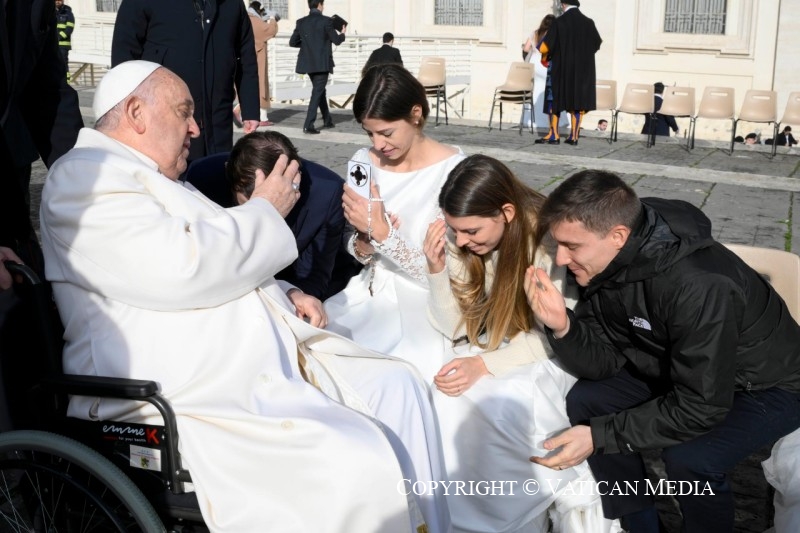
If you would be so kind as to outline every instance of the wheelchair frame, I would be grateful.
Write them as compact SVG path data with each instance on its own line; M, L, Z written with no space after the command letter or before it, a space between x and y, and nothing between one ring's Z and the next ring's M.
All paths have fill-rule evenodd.
M13 284L26 320L31 320L41 348L28 355L27 371L33 374L20 381L31 384L23 388L30 415L13 421L13 430L0 434L0 531L9 526L25 526L13 531L85 531L86 521L101 518L91 531L166 531L163 524L168 524L171 530L206 531L194 494L185 492L185 483L191 482L191 474L182 467L178 446L178 430L174 412L154 381L95 376L64 375L61 366L62 335L63 331L48 284L27 266L5 261L6 267L15 279L21 278L23 282ZM66 406L70 395L119 399L151 403L162 416L164 426L111 421L89 421L66 417ZM6 383L17 379L13 368L10 376L4 375ZM3 374L7 369L6 359L14 355L3 353ZM57 492L60 498L48 498ZM41 484L43 478L50 484Z

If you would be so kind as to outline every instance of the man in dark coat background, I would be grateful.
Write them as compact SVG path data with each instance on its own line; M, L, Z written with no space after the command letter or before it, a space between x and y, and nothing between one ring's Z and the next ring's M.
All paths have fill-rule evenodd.
M369 57L363 69L365 71L372 66L380 64L393 63L403 65L401 54L399 50L393 46L394 40L394 36L390 31L383 34L382 40L383 44L381 47L374 50Z
M670 115L665 115L658 113L663 103L663 98L664 84L657 81L654 85L654 100L655 122L652 126L654 130L652 134L660 136L670 136L670 129L678 134L679 128L674 117ZM646 134L650 134L651 122L650 115L645 115L645 121L641 133Z
M310 11L308 15L297 20L295 29L289 41L291 47L299 48L296 69L297 74L308 74L312 84L312 90L305 122L303 128L304 133L311 134L317 134L321 132L314 127L318 107L322 115L324 128L331 128L335 126L330 115L325 88L328 80L329 74L333 72L334 64L331 45L338 45L345 41L346 24L340 32L335 29L331 18L323 15L324 2L320 0L308 0Z
M3 325L16 303L14 292L9 289L11 279L1 261L25 262L44 276L40 247L30 219L29 190L32 163L40 157L48 168L58 158L72 148L83 125L76 91L67 84L66 70L58 49L54 0L4 0L0 10L0 360L13 353L27 353L30 348L30 338L24 335L12 335L8 339L3 333L15 328ZM0 432L11 429L9 407L5 401L0 408ZM0 390L3 397L11 391ZM0 386L3 381L0 368ZM18 407L21 402L13 402Z
M12 249L29 265L41 271L41 254L30 219L29 194L31 164L40 157L48 167L59 157L72 148L83 125L77 94L67 82L65 66L58 50L54 0L7 0L0 14L0 130L0 245Z
M551 121L551 130L545 141L558 140L558 117L563 110L572 113L571 132L566 144L577 145L582 118L587 111L594 110L596 106L596 83L595 53L599 50L602 40L593 21L584 15L578 8L581 3L577 0L566 0L561 2L563 14L557 18L548 31L540 48L543 56L548 56L552 62L551 72L553 96L553 113Z
M120 5L115 24L112 45L112 67L127 60L140 59L159 63L178 75L188 86L195 104L195 118L200 128L200 136L192 141L189 157L190 161L205 155L231 150L233 142L233 104L235 97L234 86L241 106L245 133L255 131L259 123L259 94L258 73L252 27L243 2L224 0L126 0Z

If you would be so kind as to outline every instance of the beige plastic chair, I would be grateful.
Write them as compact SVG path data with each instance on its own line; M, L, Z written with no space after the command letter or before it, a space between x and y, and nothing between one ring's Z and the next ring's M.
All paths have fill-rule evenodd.
M789 96L784 113L778 126L777 129L780 130L780 126L784 124L793 125L800 125L800 92L792 92ZM773 155L776 153L777 146L773 141Z
M500 122L499 129L502 130L503 107L503 103L520 104L524 106L525 103L532 105L534 64L526 62L513 62L510 66L505 83L495 88L489 123L489 129L491 132L494 109L499 105L500 117ZM524 127L521 113L519 128L520 136ZM533 121L531 121L531 133L534 133L533 126Z
M731 155L734 148L734 141L739 120L742 121L757 123L769 123L773 124L773 148L770 154L770 158L774 156L775 150L774 140L776 139L778 130L777 107L777 92L769 90L759 90L751 89L746 92L744 101L739 114L734 123L731 140Z
M647 145L648 149L653 143L654 131L654 94L654 88L652 84L627 83L623 95L621 104L615 110L613 115L612 136L614 141L617 142L617 117L619 113L642 114L650 116L651 131L647 135Z
M665 87L663 94L663 99L661 107L657 114L670 115L674 117L693 117L695 112L695 89L692 87L676 87ZM689 139L687 135L686 149L689 150Z
M615 111L617 106L617 82L614 80L596 80L596 110L608 110L612 112L612 119L611 132L615 131L616 117ZM610 134L607 139L609 143L614 142Z
M771 284L786 303L790 313L795 320L800 323L800 256L790 252L780 250L734 244L724 244L752 268L764 276Z
M439 108L443 106L446 126L448 123L446 87L446 62L444 57L422 57L419 71L417 77L418 81L422 84L425 89L427 96L436 98L436 123L437 127L439 123Z
M696 122L698 118L714 119L719 120L731 120L731 130L733 130L735 119L735 92L733 88L727 87L713 87L706 87L700 102L697 113L690 122L690 148L693 149L695 145Z

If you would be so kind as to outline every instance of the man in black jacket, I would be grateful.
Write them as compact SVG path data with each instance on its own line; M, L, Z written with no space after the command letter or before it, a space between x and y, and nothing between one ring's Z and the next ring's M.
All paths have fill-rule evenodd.
M538 221L557 243L556 263L568 267L583 292L574 312L567 310L562 297L542 269L528 269L525 288L534 314L547 326L551 346L567 370L581 378L567 396L567 408L573 427L544 443L544 448L558 452L532 461L556 469L569 468L587 459L597 480L607 518L621 517L629 531L658 531L658 518L651 498L655 491L677 493L686 531L733 531L734 509L729 476L736 463L753 452L800 427L800 328L770 284L711 236L711 223L698 209L683 201L648 198L640 200L629 186L613 174L588 169L566 180L546 199ZM639 451L661 448L670 485L648 485Z
M139 59L161 64L179 76L189 87L195 106L195 119L200 129L200 136L191 140L189 160L216 153L230 151L233 143L233 102L237 94L241 106L245 134L256 130L260 121L258 70L251 22L243 2L219 0L126 0L120 4L113 33L111 59L113 67L125 61Z
M290 47L300 48L296 65L296 73L301 74L308 74L312 84L312 89L306 118L303 128L304 133L311 134L317 134L321 132L314 127L318 107L322 115L324 128L331 128L335 126L329 111L325 87L328 80L329 74L333 72L334 64L331 45L338 45L345 41L346 24L340 32L335 29L331 18L323 15L324 5L323 0L308 0L310 12L308 16L298 19L293 33L289 41Z
M54 0L7 0L4 9L0 9L0 170L0 245L13 249L24 261L41 272L41 253L30 219L28 194L32 162L41 157L47 168L59 157L72 148L83 125L76 91L67 84L65 67L58 50Z
M380 64L393 63L403 65L401 54L399 50L393 46L394 40L394 36L390 31L383 34L382 40L383 44L380 48L373 50L364 66L363 71L365 71L372 66Z

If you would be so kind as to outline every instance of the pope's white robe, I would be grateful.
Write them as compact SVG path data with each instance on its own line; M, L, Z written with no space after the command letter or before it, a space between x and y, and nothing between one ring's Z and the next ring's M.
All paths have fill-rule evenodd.
M182 457L193 477L204 518L212 531L253 532L269 530L293 532L410 531L408 504L397 483L405 477L389 441L376 423L327 397L302 379L298 368L295 336L269 302L274 286L273 274L292 262L297 254L292 234L274 207L258 198L226 211L201 195L159 174L153 161L94 130L83 129L75 148L53 165L44 188L41 207L42 236L47 278L51 281L65 328L64 370L71 374L114 376L156 380L177 414ZM71 416L151 422L158 421L152 406L75 397L68 406Z

